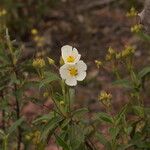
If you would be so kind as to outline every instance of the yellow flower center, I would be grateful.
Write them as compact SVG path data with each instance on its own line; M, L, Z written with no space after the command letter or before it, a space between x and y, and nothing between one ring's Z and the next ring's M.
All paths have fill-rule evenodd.
M75 58L72 56L68 56L67 61L68 62L74 62Z
M77 68L73 67L71 67L70 69L69 67L69 72L71 76L75 76L78 75L78 71Z

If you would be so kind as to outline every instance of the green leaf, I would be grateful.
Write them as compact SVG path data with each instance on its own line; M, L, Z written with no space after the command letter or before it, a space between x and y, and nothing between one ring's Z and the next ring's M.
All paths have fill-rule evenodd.
M144 116L144 108L140 106L133 106L132 109L133 107L133 112L137 115L143 118Z
M60 116L56 116L56 117L50 119L46 125L44 125L44 127L41 132L42 133L41 138L41 140L45 141L47 138L49 134L49 133L54 132L54 129L58 127L60 122L63 120Z
M133 87L133 84L131 83L132 82L126 79L120 79L122 80L117 80L112 83L112 84L116 86L116 85L119 86L124 87L130 89L134 88Z
M108 150L110 150L110 145L109 141L105 138L103 134L99 132L98 133L97 131L95 135L97 139L98 139L100 143L104 145L107 149Z
M41 81L39 85L39 88L41 88L46 85L47 85L52 82L55 81L59 80L60 79L58 75L54 73L50 72L46 72L45 74L45 78L42 80Z
M70 125L68 128L68 132L67 130L68 134L68 137L69 141L68 141L72 148L76 150L78 150L80 146L84 143L86 136L85 138L84 129L85 127L81 125L77 124L79 125L75 124Z
M34 124L38 124L43 122L44 121L48 121L49 120L54 116L53 113L51 113L43 115L32 122Z
M121 122L122 118L124 118L125 115L127 110L127 105L125 105L115 117L115 124L117 125Z
M8 129L8 133L9 135L13 133L18 127L19 126L21 125L24 120L24 117L21 118L11 125L12 126Z
M142 78L149 74L150 74L150 66L143 68L138 74L139 77Z
M133 128L134 127L130 126L126 129L126 132L128 135L132 132Z
M113 118L106 113L102 112L101 112L97 114L98 118L100 118L100 120L106 123L113 124Z
M122 145L119 145L118 150L126 150L135 144L126 144L128 145L124 144L120 144Z
M65 119L61 125L61 128L63 128L67 126L71 120L72 119Z
M88 110L87 108L80 108L82 109L78 109L73 112L73 116L78 117L82 117L86 112L87 114Z
M71 148L69 148L69 147L65 141L60 137L56 135L55 134L56 140L56 141L60 147L61 146L63 149L64 150L71 150Z
M25 82L23 86L24 90L32 88L38 88L39 86L39 82L37 81L28 81L26 82Z
M110 128L109 131L110 135L111 133L112 139L115 139L118 134L120 130L118 127L114 127L116 128Z

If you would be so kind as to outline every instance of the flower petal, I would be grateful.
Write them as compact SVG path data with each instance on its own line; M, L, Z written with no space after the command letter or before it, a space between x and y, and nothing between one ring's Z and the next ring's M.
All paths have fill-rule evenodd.
M74 64L78 62L79 62L79 61L81 57L81 56L82 55L78 54L74 62Z
M72 46L66 45L61 48L62 58L65 60L67 56L71 55L72 53Z
M70 86L76 86L77 84L77 80L74 78L67 78L65 81L66 84Z
M77 49L75 48L73 48L72 51L72 55L76 57L77 57L78 53L79 54Z
M64 79L68 78L68 65L64 64L65 65L61 66L59 70L61 78Z
M79 71L80 72L88 70L87 69L87 65L81 60L76 64Z
M84 80L86 76L86 72L84 70L83 72L79 72L79 73L76 77L77 80L80 81Z

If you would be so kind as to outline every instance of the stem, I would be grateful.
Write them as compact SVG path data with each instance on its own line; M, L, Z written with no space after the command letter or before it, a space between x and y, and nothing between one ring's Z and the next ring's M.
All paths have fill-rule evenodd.
M113 71L119 81L120 78L121 80L120 76L117 66L116 62L114 62L113 65Z
M90 141L85 141L85 144L89 150L94 150L90 143L88 142Z
M7 150L8 138L7 136L6 136L3 141L3 146L4 150Z
M3 108L2 113L2 127L5 132L5 110ZM2 101L4 101L4 99L3 90L1 93Z
M56 101L54 101L56 100L52 98L53 101L57 109L64 118L66 118L66 117L60 109L59 106L58 106Z
M18 137L17 146L17 150L20 150L21 144L22 139L21 128L22 127L18 126ZM17 120L20 119L20 111L19 100L17 94L15 93L16 103L16 108ZM17 89L18 91L17 86L15 83L14 88L15 86L15 91L16 93Z
M65 89L65 85L63 80L62 79L61 84L62 92L64 100L66 99Z
M51 92L52 96L51 95L52 100L54 103L56 107L56 108L63 117L66 118L65 114L63 113L57 104L56 100L55 102L55 97L54 96L52 87L50 87L51 89L52 94Z
M18 73L16 69L16 62L17 60L14 54L13 53L13 48L12 43L10 39L9 32L8 34L8 29L6 29L6 36L7 44L11 57L12 66L14 74L16 77L17 80L18 78ZM16 83L14 83L14 89L16 104L16 110L17 120L21 119L20 118L20 110L19 99L17 93L17 92L19 88L18 88ZM17 150L20 150L21 146L22 138L21 128L22 127L18 126L18 131L17 146Z
M68 103L68 112L72 111L71 110L71 104L70 99L71 101L70 96L69 87L67 85L67 91Z
M5 132L5 110L2 110L2 127Z

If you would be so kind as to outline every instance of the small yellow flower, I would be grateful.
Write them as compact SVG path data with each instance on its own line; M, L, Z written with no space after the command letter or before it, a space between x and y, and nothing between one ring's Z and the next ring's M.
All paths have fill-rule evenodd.
M135 17L139 14L138 13L134 7L132 7L129 12L127 12L126 16L129 17Z
M135 50L134 48L130 46L126 46L124 50L121 52L121 56L124 57L126 57L130 55L134 54Z
M102 93L101 91L98 97L98 98L103 105L108 108L111 106L111 102L112 96L111 94L106 92L107 91L102 91Z
M43 97L45 97L45 98L49 96L49 93L48 92L44 92Z
M4 9L3 8L0 12L0 17L3 16L5 16L7 13L8 12Z
M139 33L141 31L142 27L142 25L138 24L137 24L132 27L131 28L131 32L135 33Z
M37 35L38 34L38 30L34 28L34 29L31 30L31 34L33 35Z
M107 60L105 61L109 61L113 59L114 57L115 59L115 54L116 54L115 50L113 48L109 47L108 52L105 59Z
M60 105L64 105L65 104L64 101L60 101Z
M34 144L39 144L40 143L40 139L41 133L40 131L35 131L34 134L34 136L32 140Z
M31 138L31 136L29 135L25 135L25 139L28 140L32 139Z
M44 41L45 41L44 37L43 37L36 35L33 40L34 40L37 46L38 47L42 47L44 45Z
M47 57L49 64L55 64L55 61L52 59L48 57Z
M122 53L120 52L116 54L116 59L120 59L122 57Z
M35 42L37 42L41 39L40 38L39 36L35 36L34 39Z
M95 63L98 69L99 68L104 64L100 61L98 60L95 60Z
M105 61L109 61L112 60L112 56L109 54L107 54L105 59L107 60Z
M114 55L115 54L115 50L113 48L109 47L108 52L109 54Z
M45 66L45 62L44 59L38 58L32 61L34 62L32 63L33 67L38 68L43 68Z
M101 101L110 101L112 99L112 95L111 94L106 92L107 91L103 91L99 94L98 99Z

